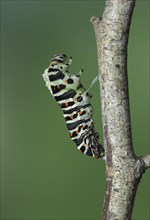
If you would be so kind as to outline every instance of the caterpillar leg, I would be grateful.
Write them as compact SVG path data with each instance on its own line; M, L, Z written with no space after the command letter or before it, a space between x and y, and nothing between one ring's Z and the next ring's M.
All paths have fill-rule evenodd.
M67 72L68 72L68 68L71 66L72 62L72 57L70 57L69 62L67 64L63 64L63 69Z
M86 91L86 95L88 98L92 98L92 94Z
M68 64L64 64L67 66L68 69L71 65L72 63L72 57L70 57L69 60Z
M76 76L80 77L82 74L84 70L82 68Z
M72 63L72 57L70 57L68 65L69 67Z

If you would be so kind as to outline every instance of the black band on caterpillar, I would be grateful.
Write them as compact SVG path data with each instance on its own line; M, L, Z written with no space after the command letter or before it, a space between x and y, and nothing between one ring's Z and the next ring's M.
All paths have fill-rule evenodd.
M72 62L71 56L68 64L64 62L68 57L64 54L60 55L55 55L51 60L49 67L45 71L43 75L46 85L55 99L62 109L64 117L66 121L66 125L68 129L70 134L70 138L76 143L78 149L83 153L89 156L94 157L98 159L104 158L104 150L103 146L99 142L99 136L94 127L94 122L92 118L93 110L88 98L91 98L91 94L83 86L80 81L80 77L83 71L82 69L78 74L74 75L70 75L68 69ZM92 86L94 82L93 80Z

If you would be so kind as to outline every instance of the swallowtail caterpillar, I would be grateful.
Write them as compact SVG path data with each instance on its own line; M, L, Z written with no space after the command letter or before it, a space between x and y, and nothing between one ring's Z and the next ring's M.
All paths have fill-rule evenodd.
M72 58L70 57L69 63L65 63L67 57L64 53L59 55L52 56L49 67L44 71L43 78L46 83L46 85L50 91L50 92L63 111L63 115L66 122L66 125L68 129L70 134L70 138L74 141L80 151L85 154L101 160L104 156L104 150L103 146L99 142L99 135L96 131L94 127L94 122L92 118L93 110L89 100L92 96L84 87L80 81L80 77L83 71L82 68L79 73L75 75L69 74L68 69L72 62ZM90 87L94 84L98 77L96 77L92 83Z

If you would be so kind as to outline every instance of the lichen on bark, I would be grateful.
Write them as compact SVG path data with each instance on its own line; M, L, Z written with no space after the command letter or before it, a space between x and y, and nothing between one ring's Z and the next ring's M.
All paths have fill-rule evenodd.
M133 148L130 115L130 110L128 88L127 57L127 49L129 32L133 9L135 4L135 0L106 0L106 6L102 18L96 17L92 17L91 21L93 25L96 37L98 62L100 75L100 91L102 112L102 116L104 139L104 145L106 153L106 190L104 202L103 220L130 220L131 218L137 188L143 173L150 163L150 159L149 156L139 158L135 154Z

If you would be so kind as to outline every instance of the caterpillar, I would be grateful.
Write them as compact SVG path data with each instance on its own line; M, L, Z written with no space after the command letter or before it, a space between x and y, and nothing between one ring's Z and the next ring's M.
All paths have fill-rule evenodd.
M92 96L83 86L80 81L80 77L83 72L82 68L77 75L71 75L68 70L68 69L72 62L72 56L67 64L65 62L68 57L64 54L57 55L53 56L51 60L48 68L44 71L43 78L49 90L53 97L62 109L64 118L66 122L66 125L68 129L70 134L70 138L74 141L80 151L85 154L93 157L97 159L100 159L104 157L104 150L103 146L99 142L99 135L97 131L95 131L94 124L92 117L93 113L93 109L89 101Z

